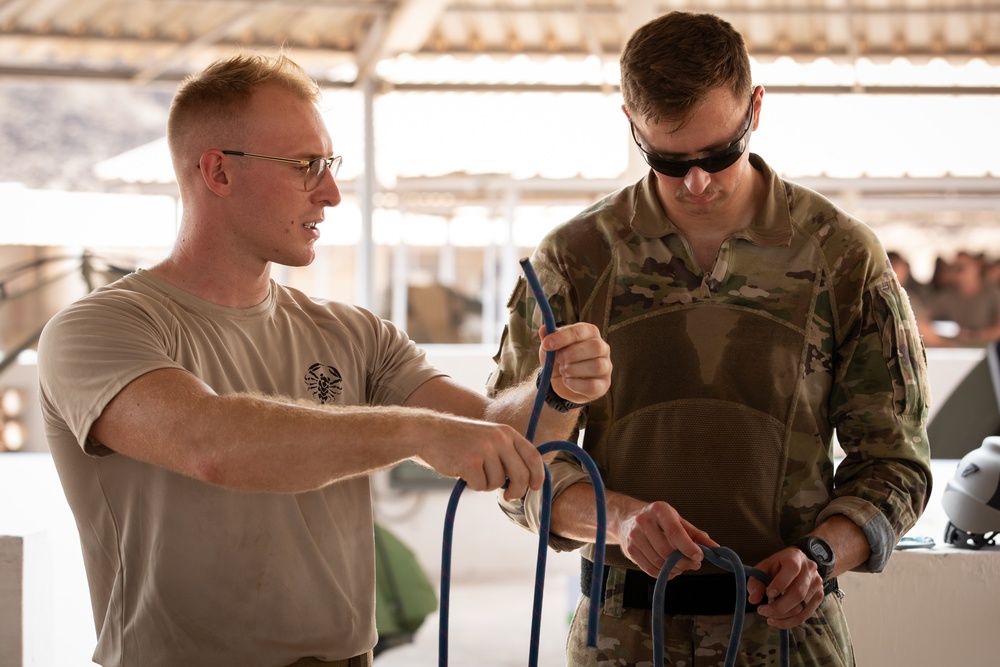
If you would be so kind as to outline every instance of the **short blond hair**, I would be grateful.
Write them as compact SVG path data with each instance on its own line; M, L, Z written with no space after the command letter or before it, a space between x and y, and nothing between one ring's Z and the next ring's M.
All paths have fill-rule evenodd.
M273 56L257 52L245 51L234 56L216 61L201 72L190 76L182 81L172 101L167 122L167 138L171 153L175 160L182 157L189 138L196 135L201 130L209 130L222 141L239 141L246 133L245 113L255 91L264 84L277 85L310 102L318 103L321 96L321 88L303 69L283 52Z

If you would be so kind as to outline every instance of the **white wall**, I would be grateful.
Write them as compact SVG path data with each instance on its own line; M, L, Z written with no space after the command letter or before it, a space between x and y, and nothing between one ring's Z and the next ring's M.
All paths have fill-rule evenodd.
M44 667L54 664L52 648L55 637L52 622L52 549L45 531L14 536L0 534L0 667Z

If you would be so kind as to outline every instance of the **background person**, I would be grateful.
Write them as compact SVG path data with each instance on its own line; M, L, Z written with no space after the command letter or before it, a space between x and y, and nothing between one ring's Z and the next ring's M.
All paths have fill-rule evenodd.
M541 485L544 472L538 452L517 432L527 420L535 390L534 382L491 401L440 374L401 330L358 307L316 300L270 279L272 263L300 266L311 264L326 210L342 201L335 179L340 162L316 105L320 91L298 66L286 58L247 53L215 63L180 86L169 113L168 140L183 204L183 218L175 245L164 260L89 295L52 318L39 346L40 393L49 446L80 533L98 638L94 661L121 667L332 664L348 667L370 664L375 633L373 525L369 474L410 458L480 490L498 489L508 480L510 498ZM557 352L553 388L568 399L585 402L602 395L609 383L608 351L594 326L570 325L546 336L544 347ZM571 430L573 417L546 408L540 428L561 436Z
M930 316L932 320L953 322L959 326L956 336L937 343L943 345L955 345L978 346L1000 337L1000 290L985 279L985 261L983 256L960 251L948 266L948 281L946 285L932 294L929 300Z
M652 170L643 179L603 199L547 235L531 258L559 321L596 324L610 345L614 372L609 393L587 407L583 446L597 462L608 490L608 561L597 650L586 647L586 600L582 597L567 641L567 665L649 664L652 580L675 549L684 553L667 592L665 645L669 665L723 665L735 591L732 575L704 565L701 545L723 544L774 578L769 587L751 578L739 665L778 664L778 628L791 628L793 665L853 665L853 652L835 578L848 570L881 572L899 537L914 524L927 502L930 485L924 352L905 296L873 231L813 192L781 179L761 158L746 149L762 118L764 90L753 85L744 41L730 24L712 15L674 12L653 20L630 37L620 60L626 127ZM583 547L583 582L592 563L595 515L589 478L572 457L560 455L553 465L552 547L561 550ZM522 279L516 288L492 386L496 391L521 382L538 371L538 314ZM537 492L503 506L514 520L537 531L540 503ZM833 433L847 455L834 472Z

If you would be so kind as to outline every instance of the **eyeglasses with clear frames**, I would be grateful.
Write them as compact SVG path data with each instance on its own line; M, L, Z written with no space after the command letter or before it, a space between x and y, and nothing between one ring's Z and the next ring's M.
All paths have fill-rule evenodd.
M222 154L282 162L295 164L305 168L304 185L305 192L312 191L319 185L325 172L329 170L332 178L336 179L343 160L342 156L335 156L328 158L317 158L309 160L271 156L231 150L222 150Z

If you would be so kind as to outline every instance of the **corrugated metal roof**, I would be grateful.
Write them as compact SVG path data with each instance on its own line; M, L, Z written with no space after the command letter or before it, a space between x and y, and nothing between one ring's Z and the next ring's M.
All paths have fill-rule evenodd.
M0 0L0 76L30 76L123 79L138 82L175 81L239 45L260 48L288 47L313 76L328 84L352 85L377 72L378 65L404 54L421 57L449 54L462 57L484 55L504 59L523 54L540 59L594 57L613 64L629 34L642 22L671 9L708 10L726 17L746 36L753 57L762 62L785 56L804 62L822 57L840 62L901 57L922 60L937 56L957 63L977 58L1000 63L1000 0L641 0L209 0Z
M710 10L728 18L745 35L755 62L755 75L770 93L983 93L982 102L1000 99L1000 0L399 0L0 0L0 80L90 80L135 82L133 90L172 89L177 80L240 46L268 49L288 47L294 58L327 87L351 87L372 79L378 92L434 91L613 90L617 82L617 58L626 38L638 24L671 9ZM997 134L964 117L953 116L966 132L950 160L936 160L928 167L915 156L901 168L876 164L874 159L895 155L898 150L850 150L846 140L824 149L812 134L805 143L823 156L819 170L804 163L807 151L783 160L773 146L763 153L792 174L860 178L853 187L863 189L863 175L981 178L993 198L997 192ZM480 171L467 151L456 164L431 165L425 155L444 151L416 150L410 123L398 121L379 127L379 163L395 165L390 179L422 178L457 171ZM169 176L146 171L165 171L167 164L154 148L145 148L98 168L106 179L108 169L125 164L131 180L169 183ZM585 146L605 157L595 169L579 158L578 176L599 180L619 178L630 143L624 139L611 147ZM523 178L568 178L560 170L549 174L542 159L502 158L503 149L486 149L493 161L485 168ZM948 120L928 120L929 106L923 105L924 122L914 135L941 142ZM908 149L914 148L889 132L907 123L885 122L866 112L867 122L886 127L885 140ZM986 209L996 208L963 181L954 190ZM850 174L830 167L840 152L850 159ZM936 196L948 200L951 185L935 181ZM900 59L905 64L936 64L899 75ZM387 145L406 145L405 155L384 155ZM383 117L394 104L389 94L380 100ZM420 105L419 95L404 102L412 110ZM424 181L420 184L432 194L439 184ZM346 126L340 119L332 125L344 135ZM799 62L800 73L783 66ZM573 148L572 138L557 145ZM350 154L361 157L361 145Z

